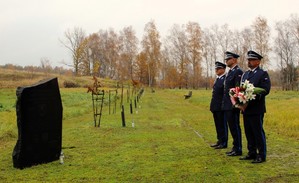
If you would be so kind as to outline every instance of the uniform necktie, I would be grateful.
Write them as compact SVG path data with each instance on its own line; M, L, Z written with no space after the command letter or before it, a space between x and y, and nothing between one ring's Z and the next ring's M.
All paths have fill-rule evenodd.
M219 77L218 76L214 82L214 84L218 81Z
M249 77L253 75L253 72L254 71L250 70L248 75Z

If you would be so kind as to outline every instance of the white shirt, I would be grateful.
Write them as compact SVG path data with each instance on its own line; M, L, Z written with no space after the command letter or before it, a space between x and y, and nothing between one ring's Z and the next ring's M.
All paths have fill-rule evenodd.
M216 77L219 78L220 78L225 75L225 73L219 76Z

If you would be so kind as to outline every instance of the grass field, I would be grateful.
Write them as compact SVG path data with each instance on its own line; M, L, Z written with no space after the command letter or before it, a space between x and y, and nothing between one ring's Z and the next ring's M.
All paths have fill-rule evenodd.
M191 98L185 101L183 96L188 90L157 90L154 94L147 88L132 116L129 112L129 103L125 102L126 127L122 127L119 104L115 115L108 115L108 107L105 106L100 128L94 127L92 112L91 94L86 94L86 89L79 88L75 89L61 89L61 93L63 105L63 151L65 155L64 164L60 164L56 161L50 163L35 166L21 170L12 167L12 151L17 139L15 104L15 89L0 89L0 182L243 182L299 182L299 122L298 107L299 101L298 92L292 92L272 91L267 98L267 110L264 123L267 139L268 151L267 162L260 164L253 164L238 160L239 157L226 157L225 152L231 149L232 139L229 135L229 149L215 150L208 146L216 141L214 124L209 109L211 90L194 90ZM243 152L246 153L246 140L243 132ZM130 126L133 118L136 127Z

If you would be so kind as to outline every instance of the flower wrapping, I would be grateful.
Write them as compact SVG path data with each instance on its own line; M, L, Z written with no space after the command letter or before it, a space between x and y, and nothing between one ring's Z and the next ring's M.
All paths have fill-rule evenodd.
M266 91L265 90L265 89L257 87L256 87L251 83L247 80L244 81L246 82L242 82L240 86L240 87L231 88L229 91L230 98L233 106L237 108L242 108L240 109L244 110L244 106L246 107L248 102L251 100L255 100L256 98L256 94L260 94Z

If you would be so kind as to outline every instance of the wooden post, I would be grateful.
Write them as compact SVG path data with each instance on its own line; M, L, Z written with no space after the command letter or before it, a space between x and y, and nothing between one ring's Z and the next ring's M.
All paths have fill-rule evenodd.
M124 105L122 105L121 118L122 116L122 126L125 127L126 127L125 116L124 109Z

